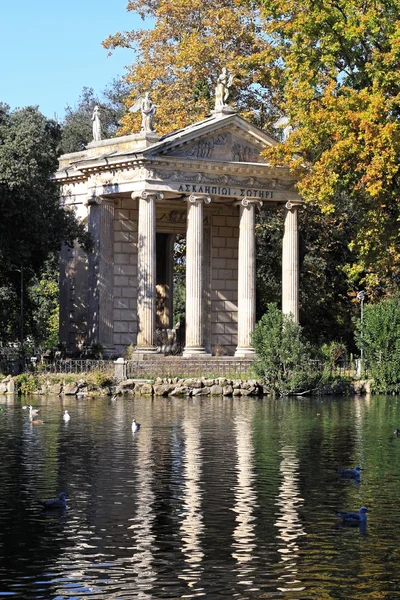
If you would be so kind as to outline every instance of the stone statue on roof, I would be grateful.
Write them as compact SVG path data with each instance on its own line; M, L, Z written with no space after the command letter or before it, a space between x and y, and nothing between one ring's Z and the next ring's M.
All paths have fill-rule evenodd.
M146 132L155 132L154 122L154 118L156 113L156 107L151 100L149 92L146 92L144 97L139 97L136 101L134 105L128 110L131 112L137 112L140 110L142 114L142 120L141 131Z
M95 105L91 120L93 121L93 141L100 141L102 138L101 128L100 113L98 105Z
M229 74L227 68L223 67L222 71L218 78L217 83L215 90L215 112L222 112L224 108L228 106L227 104L227 100L229 96L229 90L232 84L233 80L233 74Z

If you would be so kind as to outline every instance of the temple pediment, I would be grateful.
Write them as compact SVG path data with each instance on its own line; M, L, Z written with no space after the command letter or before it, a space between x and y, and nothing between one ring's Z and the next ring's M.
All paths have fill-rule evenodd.
M211 118L165 137L145 152L146 156L159 156L223 162L252 163L266 164L262 154L264 148L277 144L276 140L261 130L253 126L236 114L217 119Z

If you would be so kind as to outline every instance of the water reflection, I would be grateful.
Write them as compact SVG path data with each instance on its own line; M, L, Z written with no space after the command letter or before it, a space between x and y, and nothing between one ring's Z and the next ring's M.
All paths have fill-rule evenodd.
M180 576L181 579L185 580L190 588L195 588L200 579L202 571L201 565L204 555L201 545L201 536L204 528L201 503L202 494L200 485L202 472L202 457L200 427L200 416L193 405L190 410L187 405L186 408L183 423L184 447L184 465L183 472L184 480L182 492L183 496L183 518L180 525L181 543L181 549L184 556L185 565Z
M132 433L132 437L136 439L139 448L133 468L136 476L136 511L134 516L128 520L132 523L128 527L132 542L131 547L132 553L131 563L136 582L132 587L135 591L135 598L147 598L151 596L151 591L156 578L156 573L153 567L155 547L155 536L153 532L153 524L155 517L153 507L155 499L153 489L154 467L152 457L152 428L144 427L138 432Z
M232 544L234 551L232 555L237 563L236 570L239 584L250 588L254 583L254 551L256 547L255 538L255 523L254 510L257 506L257 496L253 486L255 477L253 468L254 456L254 451L252 435L252 412L247 405L241 404L238 409L239 413L235 420L235 430L237 461L236 469L237 473L237 483L235 487L235 503L234 508L236 524L233 534L234 540Z
M279 578L285 581L284 587L278 587L278 591L301 591L305 589L301 584L301 581L297 578L298 568L297 564L299 556L298 538L305 535L298 512L299 506L305 501L300 497L298 484L299 480L299 462L296 456L296 450L293 446L287 445L280 450L282 458L280 465L280 471L282 476L282 480L277 501L276 503L279 508L280 513L275 524L279 531L278 537L279 551L283 565L283 573Z

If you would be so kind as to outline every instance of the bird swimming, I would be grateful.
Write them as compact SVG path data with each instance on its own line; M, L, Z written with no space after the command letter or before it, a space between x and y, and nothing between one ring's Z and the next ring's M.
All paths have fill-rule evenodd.
M65 422L68 422L71 418L71 417L67 410L65 410L64 413L63 418Z
M139 430L140 426L140 423L137 423L135 419L133 419L132 424L132 431L134 432L138 430Z
M46 509L61 509L66 508L66 494L63 492L61 492L56 499L44 500L39 500L40 504Z
M36 416L40 411L40 409L34 409L31 404L28 405L29 411L30 418L31 417Z
M333 511L337 516L341 518L344 523L365 523L367 519L368 508L364 507L360 507L359 512L349 512Z
M337 470L343 477L350 478L359 478L361 469L359 466L356 466L352 469L337 469Z

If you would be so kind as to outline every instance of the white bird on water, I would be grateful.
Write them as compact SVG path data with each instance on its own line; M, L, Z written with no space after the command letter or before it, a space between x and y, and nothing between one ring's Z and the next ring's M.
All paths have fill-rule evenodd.
M40 411L40 409L34 409L31 404L28 405L29 409L29 414L30 418L31 418L37 415Z
M140 426L140 424L135 421L137 420L133 419L132 424L132 431L134 432L138 430L139 430Z
M64 413L63 418L65 422L68 422L69 421L71 417L67 410L65 410Z

